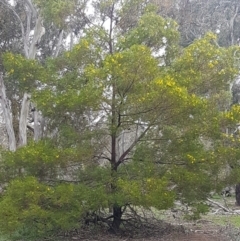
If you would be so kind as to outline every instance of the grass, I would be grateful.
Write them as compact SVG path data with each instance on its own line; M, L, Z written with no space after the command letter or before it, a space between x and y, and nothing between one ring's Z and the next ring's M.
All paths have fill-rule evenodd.
M240 216L238 215L215 215L215 218L214 215L211 219L211 221L212 221L216 224L223 226L230 225L234 227L239 228L240 226Z
M225 213L221 214L210 214L210 213L203 217L203 218L207 220L211 221L217 225L224 226L222 227L231 226L235 228L240 228L240 215L238 214ZM230 210L239 209L240 209L240 206L238 209L235 205L235 196L223 198L223 197L219 195L215 195L212 197L212 201L213 200L230 209Z
M210 212L202 216L202 220L210 221L213 225L222 226L222 227L231 226L234 228L240 228L240 214L233 214L225 212L220 209L222 208L218 207L215 207L216 211L218 209L222 211L219 215L218 213L214 214ZM158 219L166 221L166 222L184 224L190 223L194 223L195 222L187 221L185 220L182 212L180 211L179 215L168 210L165 210L159 211L153 208L151 208L152 213L154 213L154 216ZM239 209L240 211L240 206L238 209L235 205L235 196L223 198L223 196L217 194L211 197L212 200L230 209L230 210ZM177 209L181 209L181 206L178 206ZM175 218L173 218L173 215L178 216ZM198 221L194 224L197 225Z

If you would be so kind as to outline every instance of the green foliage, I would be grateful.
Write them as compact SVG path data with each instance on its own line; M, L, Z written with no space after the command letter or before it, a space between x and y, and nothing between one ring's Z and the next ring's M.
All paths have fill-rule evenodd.
M59 27L64 27L65 23L66 25L67 17L69 17L73 12L74 14L74 10L77 4L77 1L75 0L68 1L64 0L56 0L52 1L42 0L34 0L35 4L41 9L42 14L45 19L51 23L53 22Z
M51 235L58 235L65 231L67 231L80 226L79 220L86 214L87 210L97 210L101 205L104 206L103 191L102 187L89 188L83 185L64 184L60 184L53 186L41 183L31 176L22 179L14 179L8 186L4 196L1 200L0 205L1 212L0 210L1 217L5 217L0 221L1 227L1 232L8 235L12 238L20 239L24 238L30 240L36 240Z
M74 113L80 115L87 109L98 105L99 96L102 92L102 87L95 81L91 79L91 75L94 70L92 63L95 62L98 55L99 50L92 49L93 42L87 38L84 38L74 47L72 51L67 52L58 58L48 60L45 67L45 72L46 78L41 78L41 75L35 75L35 78L37 78L44 84L48 84L43 88L33 90L33 98L38 104L38 108L43 110L44 115L50 118L55 119L57 113L60 120L62 120L62 117L67 118L66 112L73 114ZM68 87L66 89L66 82Z
M169 64L172 59L178 54L178 46L177 48L179 34L178 34L176 22L170 19L165 19L158 15L154 11L150 11L147 7L146 12L138 21L137 26L129 31L125 36L120 36L120 43L119 47L124 49L129 48L136 44L140 44L138 45L144 44L157 54L159 57L163 57L165 64ZM164 48L164 55L163 53L159 55L159 50L161 53Z
M139 180L128 180L130 179L125 180L119 179L117 185L119 189L119 193L120 191L123 199L124 196L124 203L132 203L137 206L147 207L154 207L160 210L162 209L166 209L172 206L175 199L174 192L169 191L168 187L168 183L165 179L150 178Z
M215 43L216 37L213 33L208 33L202 39L196 40L190 45L184 49L183 55L175 61L171 70L175 78L183 85L187 87L189 92L193 92L202 95L207 95L211 90L211 95L216 92L220 89L223 90L228 88L229 81L233 79L236 75L238 71L235 65L234 58L231 57L233 53L234 49L238 49L238 47L228 48L230 49L223 48L219 48Z
M174 205L174 201L178 200L192 207L192 218L197 218L207 210L203 203L210 191L216 188L220 171L227 164L226 158L231 158L235 161L239 156L238 145L240 140L223 134L224 128L233 128L239 118L239 108L233 105L229 112L225 112L226 102L220 99L226 92L229 80L233 79L238 70L233 55L238 48L220 48L215 44L216 38L211 32L179 52L177 26L174 21L164 19L156 14L152 6L146 7L142 1L130 1L129 6L137 11L139 16L133 25L124 29L116 24L110 31L99 25L84 29L84 36L73 49L64 53L60 57L47 60L43 65L34 61L26 60L21 56L8 53L4 55L4 63L9 80L14 81L24 90L30 91L38 108L48 120L48 133L52 138L30 143L25 147L19 148L15 153L3 152L0 177L5 186L0 202L0 232L30 239L47 236L79 227L87 212L96 212L109 206L120 207L130 204L147 208L165 209ZM64 21L73 9L74 1L67 12L65 1L35 1L46 16L54 18L61 25L59 17ZM114 1L101 1L97 12L103 20L124 16L124 11L114 9ZM33 81L39 88L32 89L28 87ZM160 53L164 48L166 53Z
M18 89L23 92L25 91L29 92L36 88L37 87L37 83L36 81L38 78L42 80L46 78L46 74L43 67L38 64L36 60L30 60L23 57L22 55L16 54L15 55L9 52L3 54L3 63L7 73L7 83L6 83L9 88Z
M206 214L209 210L209 208L207 204L201 202L196 204L192 207L192 208L190 212L188 211L186 215L185 214L185 219L188 220L197 220L201 218L201 214Z
M168 174L176 185L176 191L178 194L181 201L190 205L194 204L197 200L204 200L208 195L212 188L213 188L211 184L212 182L211 176L207 173L200 173L196 171L200 169L201 168L196 168L196 170L188 168L176 166L176 167L172 169L171 173ZM200 167L200 165L197 166Z
M17 177L33 176L42 181L54 181L61 180L64 175L73 175L77 171L73 169L70 173L67 174L66 168L70 165L81 165L88 160L92 155L90 147L87 144L76 147L72 147L66 144L64 149L55 145L54 142L48 139L43 140L36 142L29 142L27 146L24 146L18 149L14 152L8 151L3 151L2 154L1 171L0 178L2 183L5 183Z
M17 176L22 175L22 176L31 175L43 180L47 177L51 178L52 177L57 175L56 170L57 166L64 165L65 160L62 157L62 151L56 148L47 140L42 140L37 143L33 142L29 143L27 146L20 148L15 152L6 151L2 154L4 162L0 164L5 171L2 179L10 180Z

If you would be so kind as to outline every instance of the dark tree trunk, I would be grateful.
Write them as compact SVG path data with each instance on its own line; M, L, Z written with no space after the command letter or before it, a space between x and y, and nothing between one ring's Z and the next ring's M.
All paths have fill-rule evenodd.
M111 232L115 233L115 234L119 232L122 219L122 213L123 215L122 207L115 203L116 204L112 204L112 208L113 218L112 225L110 229ZM113 194L116 190L116 186L115 179L117 172L117 166L116 164L112 162L111 173L113 180L111 184L111 191Z
M238 184L237 184L235 189L236 199L236 205L239 206L240 206L240 183Z
M113 231L116 233L119 231L121 223L122 213L122 208L116 205L114 206L113 207L113 215L112 230Z

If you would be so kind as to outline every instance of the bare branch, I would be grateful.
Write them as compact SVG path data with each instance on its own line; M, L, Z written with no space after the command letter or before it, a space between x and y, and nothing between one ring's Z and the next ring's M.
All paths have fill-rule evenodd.
M232 210L230 210L219 203L208 198L207 199L208 201L213 204L221 208L226 212L230 212Z
M121 155L116 164L116 166L118 166L122 163L124 162L125 158L136 145L139 141L147 132L151 127L151 125L149 125L141 134L139 137L137 137L127 150Z
M26 38L25 33L24 26L21 20L21 19L14 9L9 5L5 3L1 0L0 1L1 3L13 12L13 13L17 18L20 24L22 35L24 47L24 50L25 56L28 56L28 49L26 43Z
M31 0L25 0L26 3L32 12L33 16L33 17L37 18L37 12L34 6L33 5Z

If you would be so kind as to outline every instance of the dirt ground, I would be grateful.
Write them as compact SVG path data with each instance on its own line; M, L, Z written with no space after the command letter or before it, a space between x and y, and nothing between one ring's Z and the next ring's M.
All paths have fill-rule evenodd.
M103 241L238 241L238 234L235 233L234 236L232 231L228 230L228 228L220 226L206 220L202 219L200 223L194 224L188 224L185 226L179 225L175 225L164 223L163 225L159 223L159 230L156 226L152 227L152 233L148 226L146 229L139 230L135 235L122 234L118 235L111 234L103 230L103 231L99 230L95 232L94 231L83 233L81 235L77 235L71 238L71 240L82 241L96 241L94 240Z
M221 233L221 230L216 230L216 232L208 232L207 228L201 232L195 232L194 230L190 232L184 232L180 233L178 232L174 232L170 234L162 234L146 237L136 237L138 238L130 237L121 237L113 235L107 234L103 234L93 235L91 238L91 235L86 238L80 237L74 236L76 237L72 237L72 240L80 241L96 241L94 240L103 241L234 241L238 239L231 239L231 237L223 233Z
M156 214L155 210L151 213L144 213L151 222L146 222L146 224L136 225L134 223L125 225L125 229L126 231L117 235L108 232L106 226L100 226L96 228L87 227L79 233L68 238L64 237L63 240L66 241L74 240L79 241L96 241L94 240L103 241L240 241L240 208L234 206L234 198L226 200L228 203L218 200L217 201L222 205L229 207L230 212L226 212L217 206L212 206L210 212L199 220L194 222L188 222L184 220L181 211L182 206L176 207L176 209L164 211ZM233 219L238 222L237 225L231 222ZM142 211L138 209L138 214ZM151 216L153 212L155 216ZM233 212L238 210L239 212Z

